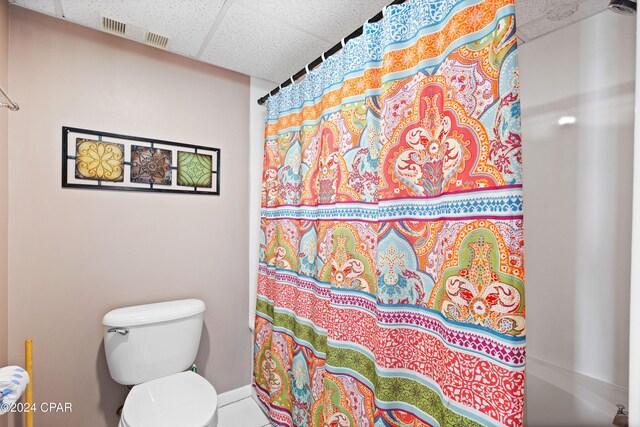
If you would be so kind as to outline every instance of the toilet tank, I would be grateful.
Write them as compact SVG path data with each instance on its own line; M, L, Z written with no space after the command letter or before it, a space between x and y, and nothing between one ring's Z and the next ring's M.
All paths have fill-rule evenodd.
M204 302L196 299L180 300L128 307L112 310L103 317L104 333L104 344L107 362L111 376L116 382L126 385L135 385L183 371L191 367L195 359L200 342L205 308Z

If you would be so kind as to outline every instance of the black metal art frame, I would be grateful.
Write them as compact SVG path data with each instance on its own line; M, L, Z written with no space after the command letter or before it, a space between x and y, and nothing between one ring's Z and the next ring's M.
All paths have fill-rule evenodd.
M205 195L220 195L220 164L221 150L217 148L175 142L141 137L117 134L72 127L62 126L62 187L67 188L73 188L97 190L132 191L175 193ZM216 157L215 161L211 166L215 165L215 170L212 169L212 183L215 183L215 190L208 190L201 187L194 187L190 190L154 186L154 183L143 184L149 187L140 187L141 183L135 183L136 186L112 185L111 181L95 180L96 184L81 184L68 182L69 165L69 161L74 161L74 171L75 167L76 155L69 155L69 133L94 136L101 142L103 137L112 138L125 141L133 141L146 144L151 148L156 148L155 145L177 147L190 150L189 152L198 154L199 150L211 153L215 153ZM177 172L178 166L172 161L171 170ZM123 165L131 166L131 161L126 162L123 157ZM103 181L109 183L109 185L102 185Z

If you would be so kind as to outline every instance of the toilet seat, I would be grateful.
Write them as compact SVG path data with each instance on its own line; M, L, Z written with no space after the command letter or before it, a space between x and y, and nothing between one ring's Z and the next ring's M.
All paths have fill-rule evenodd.
M150 381L133 387L125 401L120 422L120 427L204 427L215 426L214 422L217 414L217 395L213 386L201 376L190 371L186 371Z

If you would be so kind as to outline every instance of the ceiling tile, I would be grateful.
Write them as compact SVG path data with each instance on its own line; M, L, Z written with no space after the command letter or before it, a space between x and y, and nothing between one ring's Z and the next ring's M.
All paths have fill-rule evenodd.
M578 0L579 6L579 17L572 22L575 22L578 20L584 19L608 9L609 0Z
M16 4L33 10L51 15L55 15L55 8L53 0L11 0L10 3L14 3Z
M134 0L9 0L18 5L55 16L60 2L68 20L96 29L101 29L100 16L102 15L140 27L169 38L166 50L207 62L260 78L281 82L313 60L376 14L392 0ZM609 0L515 0L519 41L527 43L542 35L566 26L605 10ZM210 31L212 37L207 44Z
M263 15L259 10L246 7L239 3L233 3L229 8L223 20L199 59L227 68L267 80L281 82L316 58L331 47L329 43Z
M332 44L336 44L340 39L357 29L367 20L373 17L387 5L391 3L391 0L325 0L321 1L281 0L235 0L264 15L287 24L299 30L308 32Z
M595 14L606 10L608 5L608 0L516 0L516 8L518 29L519 33L529 40L533 39L579 21L587 18Z
M200 48L223 5L225 0L177 0L167 1L145 0L128 1L98 0L62 0L65 17L80 24L99 29L100 19L101 14L126 23L135 25L169 38L166 49L187 56L194 56Z
M542 17L546 14L549 8L549 2L554 0L516 0L515 5L516 11L517 25L522 26L526 24Z

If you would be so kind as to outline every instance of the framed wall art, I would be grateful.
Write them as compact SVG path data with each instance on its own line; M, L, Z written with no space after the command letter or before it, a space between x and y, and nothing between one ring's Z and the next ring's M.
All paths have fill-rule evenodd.
M220 149L196 145L69 127L62 127L62 187L87 189L184 193L206 195L220 195Z

